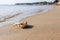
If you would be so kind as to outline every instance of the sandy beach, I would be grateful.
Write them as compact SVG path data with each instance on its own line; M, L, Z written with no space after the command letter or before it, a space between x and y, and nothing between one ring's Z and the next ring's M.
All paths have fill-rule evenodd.
M0 27L0 40L60 40L60 6L56 6L51 10L50 10L47 12L33 16L23 19L22 20L23 22L27 21L29 25L33 25L33 27L32 28L24 29L17 28L12 24L6 25L8 26Z

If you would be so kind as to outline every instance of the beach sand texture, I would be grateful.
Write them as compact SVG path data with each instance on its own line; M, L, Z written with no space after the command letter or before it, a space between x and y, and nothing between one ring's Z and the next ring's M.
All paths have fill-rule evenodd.
M47 12L37 15L26 18L21 21L27 21L29 25L30 24L34 26L34 27L26 29L15 28L15 26L11 24L12 25L3 26L5 27L0 27L0 40L60 40L60 6L55 6L54 9L50 10Z

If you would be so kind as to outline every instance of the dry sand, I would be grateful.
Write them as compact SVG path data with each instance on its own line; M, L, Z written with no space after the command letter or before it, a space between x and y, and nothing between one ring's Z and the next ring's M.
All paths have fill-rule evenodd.
M29 25L30 24L34 26L34 27L26 29L15 28L15 26L13 25L8 25L4 27L0 27L0 40L60 40L60 6L55 6L54 9L50 10L49 11L42 14L37 15L27 18L26 18L21 21L27 21Z

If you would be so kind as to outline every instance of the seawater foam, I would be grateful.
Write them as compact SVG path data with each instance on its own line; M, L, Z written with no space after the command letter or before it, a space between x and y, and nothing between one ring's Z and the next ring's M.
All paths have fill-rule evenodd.
M21 5L17 6L19 5L15 6L17 5L13 6L9 5L10 6L5 5L7 6L0 6L0 16L1 14L0 19L0 26L2 26L15 23L20 21L21 19L34 15L38 14L36 13L39 12L45 12L50 9L54 7L50 5L42 5L44 6L36 5L38 6L32 5Z

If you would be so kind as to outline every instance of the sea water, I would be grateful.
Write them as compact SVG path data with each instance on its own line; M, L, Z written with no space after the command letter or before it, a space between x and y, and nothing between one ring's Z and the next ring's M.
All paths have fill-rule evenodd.
M38 12L44 12L48 11L48 10L53 8L53 6L51 5L0 5L0 19L9 18L7 19L5 20L7 21L0 22L0 26L2 26L15 23L15 22L19 22L21 19L34 15L38 14ZM10 17L8 16L12 16L14 17L8 18ZM17 14L19 15L16 15ZM14 15L15 15L16 16L14 16Z

